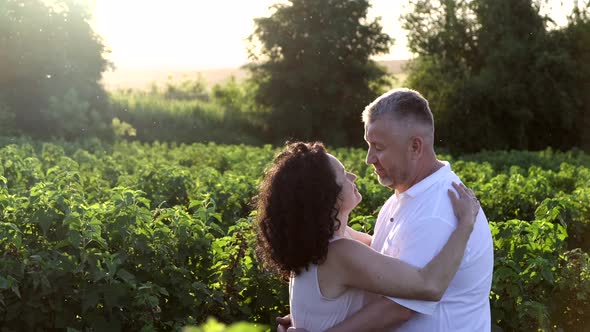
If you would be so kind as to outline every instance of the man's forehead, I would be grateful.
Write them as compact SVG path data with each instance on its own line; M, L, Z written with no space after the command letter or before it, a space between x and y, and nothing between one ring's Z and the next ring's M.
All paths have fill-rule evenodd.
M379 118L369 123L365 126L365 138L375 138L379 136L382 136L389 133L393 133L396 131L395 127L395 121L388 119Z
M365 130L364 137L367 142L380 141L385 140L394 136L403 135L403 130L396 121L389 119L378 119L369 123L365 126Z

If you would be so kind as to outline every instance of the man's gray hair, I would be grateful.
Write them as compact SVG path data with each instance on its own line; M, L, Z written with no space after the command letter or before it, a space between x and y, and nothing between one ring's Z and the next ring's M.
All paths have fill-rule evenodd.
M412 119L419 123L430 126L434 128L433 116L427 100L417 91L405 88L399 88L388 91L379 97L365 108L362 114L362 119L365 126L372 122L376 119L386 114L390 115L394 119L401 120Z

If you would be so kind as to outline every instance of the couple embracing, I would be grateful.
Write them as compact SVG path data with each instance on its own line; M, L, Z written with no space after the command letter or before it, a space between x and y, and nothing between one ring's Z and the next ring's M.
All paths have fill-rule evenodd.
M257 203L257 219L258 253L264 264L277 270L289 281L290 314L278 320L278 330L310 331L491 331L489 298L493 266L493 244L487 220L473 192L462 184L448 162L437 160L434 149L434 121L427 100L417 92L409 89L395 89L379 97L364 110L365 141L369 144L365 163L372 165L381 185L391 188L393 193L380 210L373 235L357 232L347 225L349 213L363 199L355 186L356 176L345 169L339 160L327 152L321 143L291 143L277 156L261 182Z

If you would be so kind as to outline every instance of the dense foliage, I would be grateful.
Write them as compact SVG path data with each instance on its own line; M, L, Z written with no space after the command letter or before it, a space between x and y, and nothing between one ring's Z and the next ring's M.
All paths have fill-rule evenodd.
M261 120L263 111L254 102L253 96L255 87L250 83L241 83L232 78L209 89L201 77L187 77L179 81L168 81L163 88L154 84L148 91L134 90L123 90L111 93L110 111L113 117L128 127L129 131L118 131L117 136L144 142L156 141L186 143L211 141L224 144L259 144L264 141L264 125ZM113 129L122 127L113 123Z
M41 144L0 142L0 214L0 331L36 331L58 328L101 331L177 330L186 325L199 325L212 315L227 323L244 320L272 326L275 315L287 313L287 286L277 278L259 269L253 249L251 203L264 170L277 150L271 146L259 147L240 146L124 143L104 145L97 141L74 144ZM478 195L489 219L495 243L495 272L491 297L494 324L506 331L545 329L580 330L590 323L590 260L588 255L590 234L590 156L574 151L565 153L546 150L541 152L489 152L455 158L445 155L439 157L451 161L454 169ZM377 211L391 192L377 183L370 168L364 164L365 151L358 149L331 149L358 176L357 184L364 199L351 218L352 227L371 232Z
M256 28L252 36L251 63L252 80L258 87L256 94L256 102L270 109L270 113L266 120L270 142L281 143L287 138L304 139L319 139L325 142L342 146L360 145L362 141L359 135L362 130L360 113L367 104L381 93L381 89L387 84L386 71L371 60L370 56L387 53L393 39L383 32L379 19L371 20L367 18L369 1L327 0L323 1L309 0L289 0L288 2L275 5L272 16L255 19Z
M588 94L590 66L590 22L588 1L577 1L566 26L558 26L541 10L548 1L523 0L442 0L438 1L412 0L411 11L403 17L404 26L408 33L408 46L418 57L409 67L408 85L422 92L430 101L435 117L440 144L456 151L478 151L482 149L543 149L549 146L560 149L582 148L589 152L590 112ZM461 128L462 134L456 136L456 128Z
M206 322L197 327L193 326L188 326L183 329L182 332L260 332L268 330L262 326L255 324L251 324L243 322L234 323L228 326L228 325L219 322L213 318L209 318Z
M67 0L31 0L27 1L15 0L2 0L0 4L0 129L4 135L13 134L21 134L41 138L57 137L67 139L90 136L107 138L111 136L110 119L104 112L108 103L106 94L99 82L102 74L109 65L103 56L106 50L99 36L94 32L89 23L90 15L79 1Z

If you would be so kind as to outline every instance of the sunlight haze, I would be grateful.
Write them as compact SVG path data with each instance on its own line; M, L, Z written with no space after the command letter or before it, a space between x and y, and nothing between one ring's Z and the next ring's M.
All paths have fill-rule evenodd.
M151 82L162 82L170 78L203 74L207 82L212 84L222 81L231 76L241 79L246 75L245 71L238 68L248 62L246 38L254 31L254 18L268 16L273 12L268 7L287 0L251 0L247 1L229 0L206 1L202 0L94 0L94 6L92 24L110 51L106 56L115 66L115 71L108 71L103 74L103 82L110 89L136 87L144 87ZM373 57L376 61L403 60L413 58L407 47L406 32L401 28L400 15L405 14L408 1L372 0L368 15L370 20L380 15L384 32L396 39L389 53ZM558 27L566 24L566 13L571 13L573 1L552 0L544 3L542 13L551 15ZM397 67L402 65L398 62L388 64Z
M248 62L246 47L246 39L254 30L253 18L271 15L268 7L279 1L273 0L254 0L248 1L226 0L211 1L197 0L96 0L94 14L94 27L111 51L108 57L119 69L136 68L192 69L196 70L218 68L238 67ZM371 2L370 17L381 16L385 32L394 37L396 41L389 54L377 58L378 60L407 59L412 56L406 49L406 39L398 19L402 9L402 1L380 0Z

